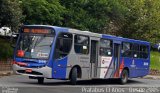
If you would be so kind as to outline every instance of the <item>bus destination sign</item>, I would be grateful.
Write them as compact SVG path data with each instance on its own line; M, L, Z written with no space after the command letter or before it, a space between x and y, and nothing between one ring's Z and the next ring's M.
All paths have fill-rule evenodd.
M42 34L48 34L53 33L51 31L53 30L49 29L44 28L46 29L42 28L24 28L23 31L25 33L29 33Z

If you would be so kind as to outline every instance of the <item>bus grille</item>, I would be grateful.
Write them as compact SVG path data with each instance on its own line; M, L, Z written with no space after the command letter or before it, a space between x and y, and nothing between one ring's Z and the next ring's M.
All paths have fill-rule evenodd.
M40 75L44 75L42 73L34 71L30 72L26 72L25 70L17 70L18 73L27 74Z

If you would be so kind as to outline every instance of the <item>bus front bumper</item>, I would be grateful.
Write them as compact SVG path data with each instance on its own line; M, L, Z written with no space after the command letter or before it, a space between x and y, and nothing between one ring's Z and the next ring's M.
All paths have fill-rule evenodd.
M12 65L14 73L24 75L35 77L41 77L48 78L52 78L52 69L51 68L47 66L39 68L32 68L22 67L16 64L13 64L13 67Z

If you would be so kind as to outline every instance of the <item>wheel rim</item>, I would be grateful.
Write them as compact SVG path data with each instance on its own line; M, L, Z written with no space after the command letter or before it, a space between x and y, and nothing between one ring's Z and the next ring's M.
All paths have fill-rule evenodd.
M125 71L122 75L123 82L124 80L126 82L127 81L127 77L128 77L126 72Z

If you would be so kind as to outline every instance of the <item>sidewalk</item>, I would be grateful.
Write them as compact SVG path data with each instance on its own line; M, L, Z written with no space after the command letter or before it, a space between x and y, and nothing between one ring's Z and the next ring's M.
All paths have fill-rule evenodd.
M157 79L155 80L160 79L160 76L156 75L148 75L142 78L147 79Z
M0 77L3 76L7 76L13 74L13 71L0 71Z

